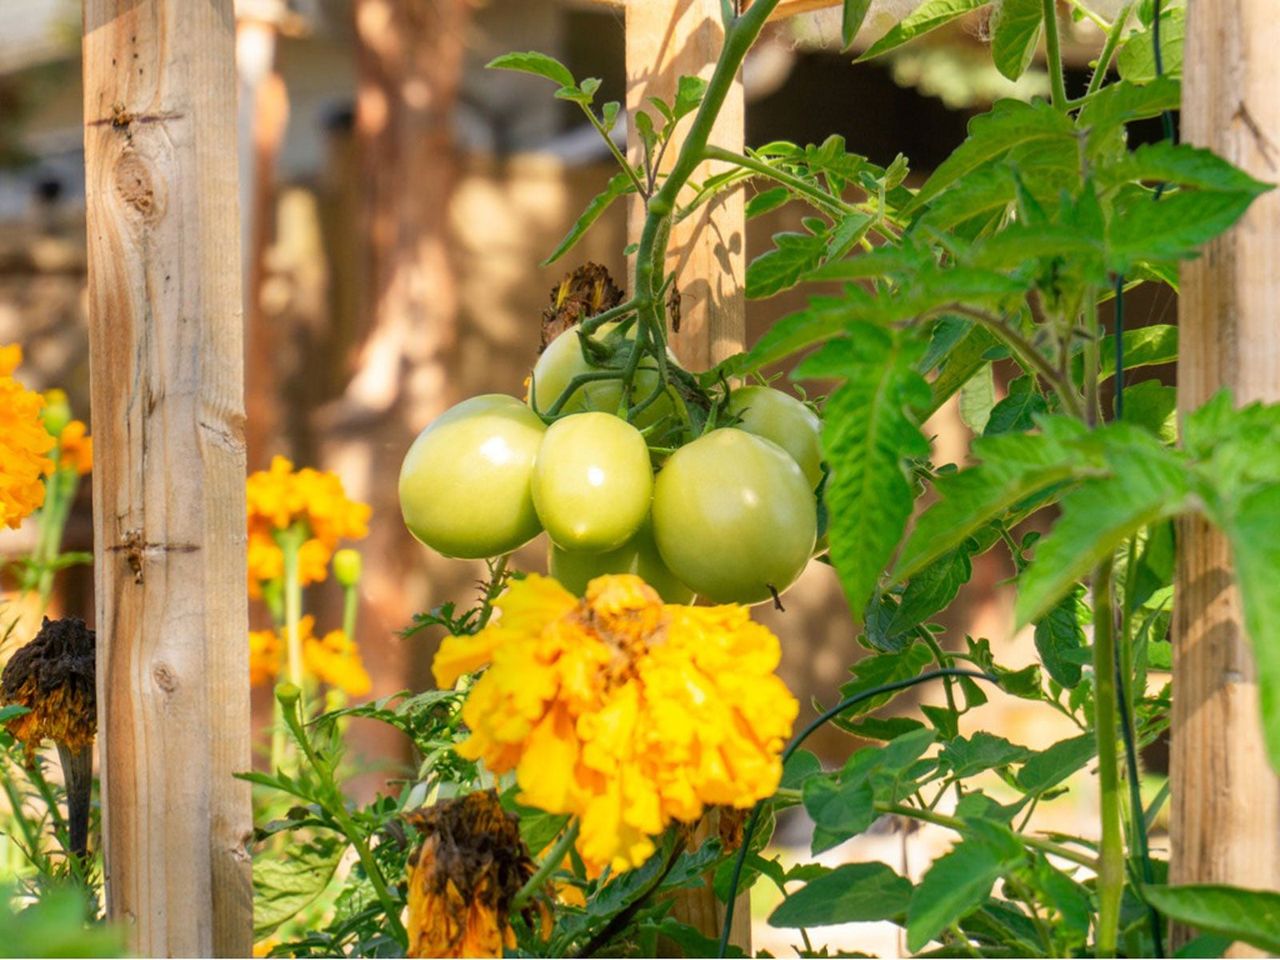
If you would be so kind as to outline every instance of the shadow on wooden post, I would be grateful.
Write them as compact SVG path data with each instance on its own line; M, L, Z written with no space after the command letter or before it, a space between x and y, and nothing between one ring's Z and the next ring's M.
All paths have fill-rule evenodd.
M103 836L108 912L128 926L130 951L143 956L248 956L252 948L249 787L232 776L250 765L247 651L242 326L236 156L233 0L86 0L84 8L84 95L92 409L96 459L93 475Z
M1258 688L1225 538L1196 517L1180 523L1174 630L1172 767L1171 883L1227 883L1259 889L1280 890L1280 779L1269 769L1259 722ZM1196 409L1221 387L1231 387L1237 403L1280 401L1280 271L1280 194L1273 193L1256 200L1240 223L1181 269L1178 399L1181 414ZM1274 95L1280 76L1274 53L1280 48L1280 23L1267 0L1245 0L1230 4L1194 0L1189 4L1184 67L1182 126L1185 141L1212 149L1264 182L1280 180L1280 102ZM1229 956L1259 955L1249 948L1235 947ZM1175 932L1175 947L1189 938L1186 930Z

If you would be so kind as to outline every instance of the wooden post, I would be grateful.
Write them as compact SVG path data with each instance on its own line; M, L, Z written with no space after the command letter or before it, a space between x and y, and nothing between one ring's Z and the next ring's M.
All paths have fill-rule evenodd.
M666 268L676 273L675 285L680 295L680 332L671 334L671 344L682 365L694 370L705 369L745 348L745 217L742 191L734 190L701 209L698 214L673 227ZM636 110L648 108L647 97L658 96L671 103L680 75L691 75L709 79L724 42L719 0L630 0L626 8L626 55L629 157L636 163L644 156L633 120ZM709 937L719 938L724 912L709 881L701 888L677 893L673 915ZM743 90L740 78L729 94L710 140L715 145L741 153L744 142ZM735 905L732 941L751 955L750 893L743 893ZM644 202L637 195L629 208L628 231L631 241L638 241L644 218ZM690 122L687 118L664 157L665 168L673 163L680 144L680 135ZM708 835L715 827L714 813L704 821L697 838ZM709 173L706 164L693 179L704 180Z
M241 298L236 158L233 0L85 0L83 53L92 413L97 458L93 475L103 829L108 913L128 926L131 951L144 956L248 956L251 950L250 790L232 774L250 768L247 651Z
M1181 523L1174 624L1171 863L1171 881L1225 883L1264 889L1280 889L1280 781L1268 765L1259 722L1258 689L1225 539L1198 519ZM1242 221L1181 270L1179 408L1184 414L1200 406L1221 387L1231 387L1237 403L1280 400L1280 194L1269 194L1256 201ZM1280 73L1274 53L1280 48L1280 23L1270 0L1193 0L1189 5L1183 83L1182 131L1185 141L1214 150L1256 177L1273 183L1280 178L1280 101L1274 96ZM1255 955L1238 947L1234 955Z
M676 286L681 296L681 331L671 337L672 346L683 365L695 370L705 369L743 349L745 338L745 216L742 190L724 194L672 229L667 268L676 272ZM653 95L672 102L680 75L710 78L723 41L719 0L631 0L626 9L627 105L631 119L640 108L655 112L645 101ZM710 141L715 145L741 153L744 141L743 91L740 79L727 98ZM635 196L629 211L629 234L632 242L638 241L643 221L643 201ZM637 163L644 154L633 126L629 128L629 155ZM669 168L678 152L680 134L692 121L685 119L663 161ZM706 164L693 179L704 180L709 172Z

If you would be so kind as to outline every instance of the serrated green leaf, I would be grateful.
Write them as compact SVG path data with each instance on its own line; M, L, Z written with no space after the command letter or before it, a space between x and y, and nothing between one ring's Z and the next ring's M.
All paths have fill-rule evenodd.
M700 376L703 385L713 385L723 378L739 377L759 370L842 332L861 309L871 309L873 305L872 297L864 291L850 291L844 298L815 298L806 309L789 315L777 321L759 338L750 351L732 356Z
M1259 181L1209 150L1189 145L1162 141L1155 143L1142 145L1099 170L1099 176L1113 182L1138 181L1154 185L1160 183L1175 184L1209 191L1248 193L1259 195L1272 189L1271 185Z
M693 76L681 76L678 81L677 92L672 108L672 115L673 121L677 121L697 109L701 103L707 88L707 81L699 77Z
M972 323L968 330L959 341L945 351L941 369L932 384L932 397L929 412L935 411L988 362L991 351L1001 348L999 340L986 328Z
M1167 193L1159 202L1153 202L1144 190L1119 197L1108 225L1107 250L1109 267L1118 272L1127 272L1136 262L1194 258L1203 244L1224 232L1244 214L1256 197L1255 193L1193 190Z
M775 187L756 194L747 201L745 211L746 219L751 219L773 210L785 204L790 198L790 191L785 187Z
M1019 146L1042 141L1057 142L1075 148L1074 128L1070 119L1043 101L1028 102L1005 99L996 102L991 110L970 120L968 137L934 172L909 205L907 212L914 211L956 181Z
M1067 592L1125 540L1147 526L1187 510L1191 492L1190 476L1183 462L1146 433L1124 424L1113 424L1094 434L1103 441L1109 475L1087 480L1061 499L1062 514L1049 535L1037 544L1033 561L1020 578L1015 610L1018 626L1038 620Z
M1178 328L1173 325L1157 324L1124 331L1123 342L1124 365L1126 370L1176 362L1178 347ZM1099 344L1100 365L1099 374L1100 381L1104 381L1115 375L1115 340L1113 335L1106 335ZM1078 351L1073 358L1072 372L1076 383L1081 382L1083 374L1083 357Z
M840 687L841 699L847 699L878 687L917 676L924 667L932 662L931 654L923 644L915 644L898 653L869 656L858 660L851 669L854 678ZM894 694L887 693L865 700L840 715L845 718L857 717L871 712L883 706L893 698Z
M1092 734L1085 734L1080 736L1056 743L1032 757L1021 768L1016 778L1018 784L1027 794L1040 794L1054 787L1086 766L1096 753L1096 740Z
M891 331L864 323L850 325L848 339L830 342L819 355L809 358L796 373L797 377L814 376L819 370L845 379L828 401L824 412L823 449L830 471L824 496L829 513L830 554L852 610L864 610L901 537L915 498L903 466L907 459L928 456L929 445L910 410L929 404L929 385L913 367L923 348L901 331Z
M1079 607L1079 590L1065 596L1043 617L1035 623L1034 642L1042 664L1053 680L1066 689L1074 688L1082 678L1081 665L1073 655L1084 649L1086 644L1084 632L1080 624Z
M1146 381L1124 388L1124 421L1139 426L1156 436L1162 443L1172 446L1177 442L1177 393L1176 388L1162 384L1157 381Z
M948 742L939 753L939 762L948 769L953 777L962 779L970 777L980 772L1026 761L1032 754L1028 748L1013 743L1006 739L984 731L978 731L971 738L957 737Z
M801 788L806 780L822 773L822 764L814 754L806 750L797 750L785 763L779 788L797 789Z
M592 199L566 235L541 265L546 266L552 264L573 248L590 227L599 219L613 202L619 198L635 191L634 182L624 174L620 173L613 176L602 192Z
M1271 955L1280 955L1280 893L1248 889L1225 885L1201 884L1160 887L1143 885L1141 894L1146 901L1172 920L1250 944Z
M536 51L507 53L492 60L486 65L488 69L500 69L528 73L544 77L563 87L574 87L576 83L571 71L564 65L551 56Z
M1090 130L1090 143L1096 147L1107 144L1112 133L1127 123L1156 116L1167 110L1177 109L1180 104L1180 83L1175 79L1166 77L1147 84L1140 85L1124 81L1108 84L1087 99L1076 119L1079 130Z
M1280 486L1269 484L1242 498L1225 520L1224 528L1230 542L1246 629L1253 651L1259 678L1258 686L1264 735L1272 767L1280 771L1280 590L1275 589L1280 577Z
M997 6L992 19L992 55L995 65L1002 75L1012 81L1017 81L1029 66L1038 44L1043 23L1044 7L1042 0L1006 0Z
M746 276L746 295L748 299L764 299L793 286L806 274L819 265L826 250L825 237L806 233L778 233L772 237L775 247L754 259L748 266Z
M908 16L888 31L857 58L857 62L878 56L914 39L987 4L988 0L927 0Z
M990 412L983 435L990 437L1013 432L1024 432L1032 428L1036 418L1047 413L1047 403L1036 388L1033 378L1028 374L1015 379L1010 383L1007 394Z
M921 516L900 555L892 577L899 583L959 544L1019 502L1047 488L1073 477L1082 465L1082 456L1071 441L1080 439L1086 432L1083 426L1064 417L1045 422L1052 428L1040 434L1012 434L975 440L972 453L981 463L977 466L937 480L936 486L941 499Z
M971 542L947 554L923 569L909 581L886 632L891 636L896 636L914 627L949 605L961 588L973 576L969 550Z
M291 919L319 897L327 887L349 844L326 832L305 843L291 845L288 857L255 859L253 866L254 910L254 940L260 940L268 936L287 920Z
M873 786L864 779L851 783L842 783L830 776L808 778L802 789L803 803L806 811L821 832L815 831L812 848L815 855L837 845L869 828L877 818Z
M1150 28L1130 35L1117 54L1116 63L1118 72L1124 80L1140 83L1154 80L1157 75L1154 51L1154 33ZM1165 4L1162 10L1160 43L1164 76L1180 76L1182 69L1182 55L1185 33L1185 11L1180 7Z
M866 863L845 864L822 876L809 881L804 887L787 897L769 917L768 924L778 928L812 927L843 923L885 920L901 916L903 911L902 904L911 896L912 884L883 863Z
M913 892L907 911L907 944L909 951L918 952L953 923L979 907L988 897L995 882L1022 859L1022 848L1009 830L989 822L984 822L984 832L966 837L947 854L935 861Z

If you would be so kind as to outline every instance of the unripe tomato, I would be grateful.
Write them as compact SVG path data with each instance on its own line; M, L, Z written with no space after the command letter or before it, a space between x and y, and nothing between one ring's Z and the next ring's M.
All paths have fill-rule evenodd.
M731 393L727 408L728 412L739 417L738 428L771 441L784 449L800 465L811 490L816 489L822 477L821 421L812 409L793 396L766 386L754 385L738 388Z
M770 586L780 594L794 583L809 561L816 537L816 503L800 466L777 444L735 428L722 428L705 435L676 451L667 461L655 480L652 514L655 539L662 559L675 576L701 597L717 603L755 604L771 599Z
M562 550L553 543L549 546L548 557L549 574L567 589L578 596L584 596L587 586L592 579L607 574L631 573L638 576L655 589L666 603L685 604L692 602L694 593L673 575L663 562L654 541L651 524L647 518L633 538L615 550L599 553Z
M406 525L416 538L447 557L474 559L505 555L532 539L541 529L532 499L531 482L535 458L546 429L541 419L522 402L508 395L492 394L474 397L451 408L426 427L415 440L404 458L399 479L399 500Z
M600 551L616 549L632 537L647 516L652 494L652 468L647 444L639 431L628 422L609 413L586 412L559 419L547 429L536 459L532 481L532 495L538 517L553 542L567 550Z
M530 404L544 414L550 410L562 393L576 376L599 369L589 364L583 354L577 329L570 329L556 337L544 350L533 368ZM587 383L576 389L559 413L598 411L613 414L618 413L622 392L621 379L611 379ZM632 405L646 400L658 384L658 375L653 359L646 356L637 372L633 384ZM673 413L673 401L665 394L636 416L636 425L642 429ZM601 341L617 324L606 324L592 336ZM668 353L668 360L674 365L675 358ZM634 339L634 332L628 332L627 339Z

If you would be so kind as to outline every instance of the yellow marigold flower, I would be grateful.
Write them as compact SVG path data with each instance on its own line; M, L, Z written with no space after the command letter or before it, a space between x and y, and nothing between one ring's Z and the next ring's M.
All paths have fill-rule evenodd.
M745 809L776 791L781 774L780 754L799 707L775 672L781 656L778 639L739 606L693 607L663 604L657 594L635 575L596 578L581 602L550 579L534 576L515 582L497 602L497 619L476 636L447 638L433 665L438 684L451 685L460 674L489 666L470 691L462 715L471 733L458 752L500 774L514 769L524 802L553 813L570 813L580 818L579 853L592 872L611 866L616 872L641 865L654 851L653 838L674 821L693 823L710 804Z
M409 957L501 957L505 947L514 947L516 942L508 918L513 899L536 870L520 836L517 818L503 809L495 792L490 789L443 801L408 818L424 838L412 861L408 881Z
M54 438L47 433L40 415L45 401L39 394L29 390L11 376L22 359L21 349L16 345L0 346L0 523L13 528L43 504L45 495L43 477L53 466L45 454L54 446Z
M304 585L325 580L332 555L340 539L359 539L367 535L370 506L347 498L340 479L334 473L305 468L296 471L288 459L277 455L268 470L255 472L246 479L246 491L248 514L248 563L251 596L260 596L260 583L283 576L284 560L276 535L298 523L303 523L308 534L299 551L299 580Z
M250 648L249 665L251 687L273 683L281 671L284 655L284 644L279 634L273 630L259 630L249 632L249 644Z
M87 432L87 427L81 420L71 420L63 430L57 440L58 468L73 469L82 477L92 471L93 453L92 439Z
M371 679L364 666L357 646L341 629L328 632L323 638L306 637L303 649L303 662L308 671L319 680L354 697L367 695L372 689Z

